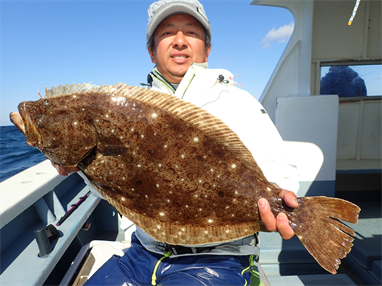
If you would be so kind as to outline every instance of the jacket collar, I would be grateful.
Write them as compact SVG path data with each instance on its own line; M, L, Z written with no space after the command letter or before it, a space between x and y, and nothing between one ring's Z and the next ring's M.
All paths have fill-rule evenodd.
M176 88L169 82L163 77L157 68L157 66L156 65L150 74L152 76L153 80L154 81L158 81L167 88L170 93L170 94L174 94L176 90Z
M194 63L190 66L182 80L179 84L177 88L176 88L162 76L156 66L154 68L150 74L152 78L153 82L152 83L152 87L157 90L182 98L187 90L187 89L195 75L197 73L202 70L206 70L208 67L208 62L203 63Z

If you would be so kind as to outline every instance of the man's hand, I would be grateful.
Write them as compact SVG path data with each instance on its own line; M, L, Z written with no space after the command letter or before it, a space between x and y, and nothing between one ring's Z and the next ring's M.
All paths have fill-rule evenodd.
M52 166L57 170L60 175L67 176L71 173L80 171L81 170L77 167L63 167L53 162L51 162Z
M71 173L80 171L80 169L76 167L63 167L51 161L52 166L57 170L60 175L67 176ZM33 143L27 142L28 145L32 147L36 147Z
M258 205L261 219L266 228L270 231L277 231L283 239L289 239L294 236L294 232L290 226L288 220L287 216L283 213L279 213L276 219L270 209L270 206L267 200L263 198L258 200ZM289 206L293 208L297 208L298 204L296 195L292 192L283 189L279 194L279 195L285 202Z

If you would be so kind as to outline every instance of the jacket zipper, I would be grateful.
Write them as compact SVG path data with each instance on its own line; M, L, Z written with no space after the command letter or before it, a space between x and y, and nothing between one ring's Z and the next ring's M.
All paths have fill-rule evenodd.
M185 94L188 89L188 88L190 85L192 81L195 76L195 73L194 73L191 78L187 86L183 92L181 99L183 99Z

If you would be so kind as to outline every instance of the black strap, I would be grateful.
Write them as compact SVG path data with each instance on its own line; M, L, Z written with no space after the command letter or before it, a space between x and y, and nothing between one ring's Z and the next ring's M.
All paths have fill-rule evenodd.
M174 254L176 255L183 254L187 254L200 253L209 252L217 247L213 246L209 247L189 247L177 245L173 245L157 241L155 245L155 248L162 251L166 252L170 251ZM257 232L254 236L255 242L253 246L258 246L259 244L259 239L258 234ZM258 261L258 256L254 256L255 260Z
M143 83L139 83L143 86L147 86L152 87L152 84L153 80L151 74L151 72L150 72L147 77L147 84Z
M216 247L213 246L209 247L188 247L177 245L175 245L165 244L165 250L168 251L172 251L172 253L176 255L183 254L187 254L200 253L209 252Z

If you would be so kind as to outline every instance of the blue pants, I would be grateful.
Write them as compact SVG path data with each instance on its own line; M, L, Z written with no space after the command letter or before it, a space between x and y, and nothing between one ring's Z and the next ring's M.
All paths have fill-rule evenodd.
M85 285L127 285L131 286L152 285L201 285L205 286L220 285L224 286L227 285L262 285L258 277L257 269L250 261L250 256L202 255L184 256L173 258L169 258L169 252L165 256L147 251L140 243L134 234L132 236L132 245L122 257L114 256L110 259L87 281Z

